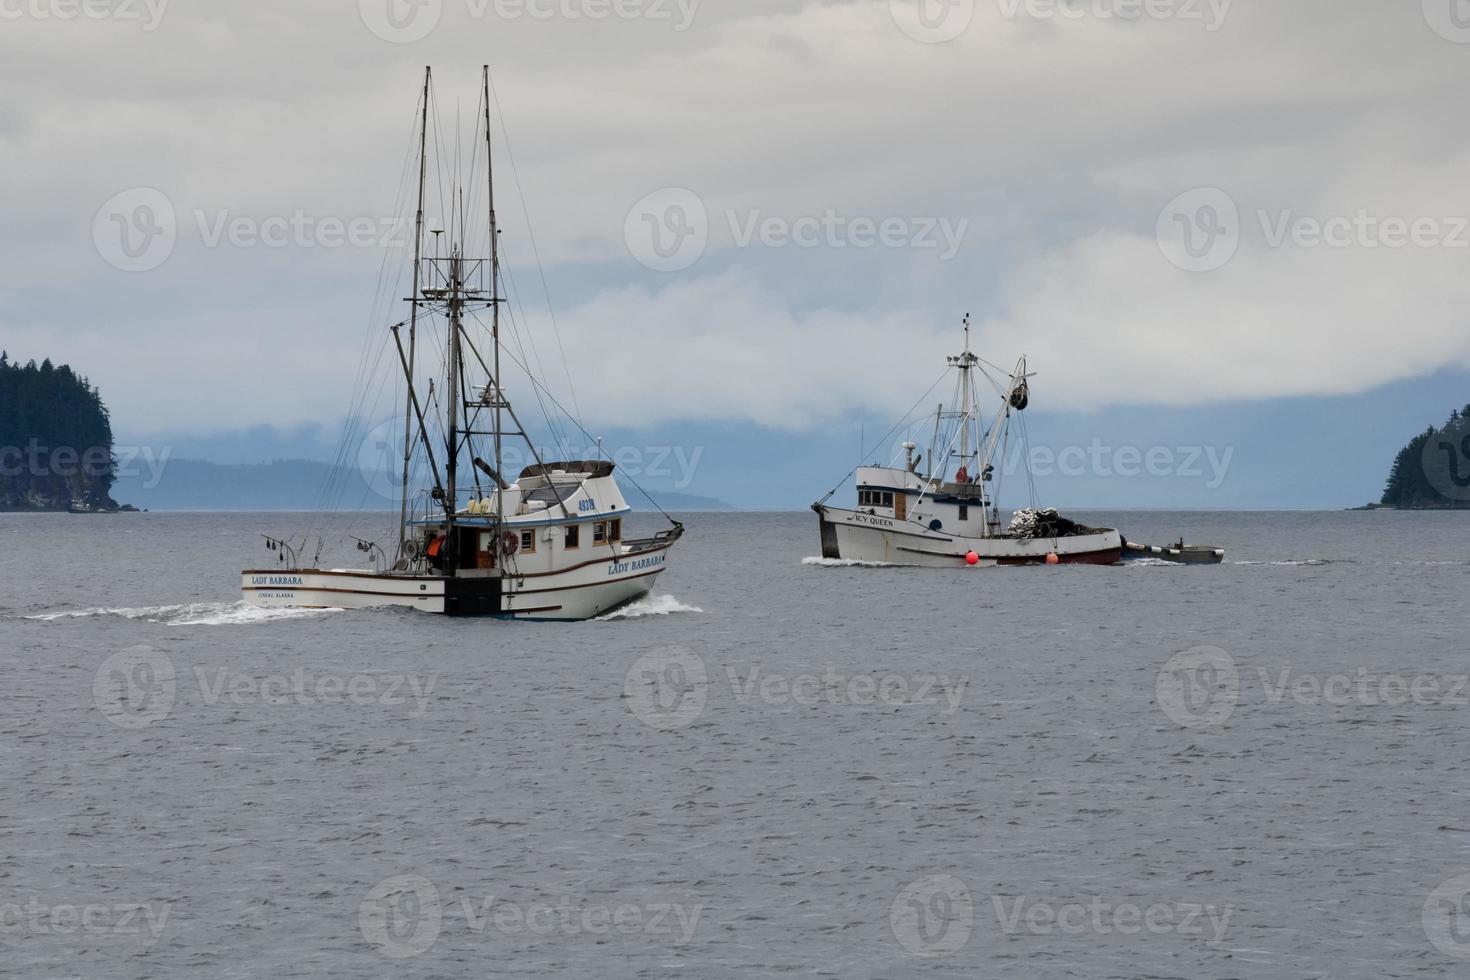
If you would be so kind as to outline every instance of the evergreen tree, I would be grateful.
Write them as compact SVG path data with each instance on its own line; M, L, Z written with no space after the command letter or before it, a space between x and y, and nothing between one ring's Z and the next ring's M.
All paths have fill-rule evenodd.
M11 361L6 353L0 352L0 510L64 510L76 503L101 510L117 506L109 494L116 475L110 418L95 389L67 365L57 367L48 358L38 366L33 359L22 366Z

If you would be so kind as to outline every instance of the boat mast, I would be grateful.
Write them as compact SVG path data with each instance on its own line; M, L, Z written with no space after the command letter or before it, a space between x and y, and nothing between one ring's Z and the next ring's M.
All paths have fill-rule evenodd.
M463 259L460 245L452 248L449 264L448 318L449 325L447 364L447 450L445 490L446 533L450 566L449 570L452 577L458 559L455 533L455 519L457 512L457 461L459 453L459 404L461 396L459 384L462 359L461 344L462 314L465 298L463 292Z
M409 344L405 368L408 391L405 407L404 442L399 540L399 555L406 543L409 505L409 486L413 441L413 421L415 415L413 377L416 349L416 332L420 295L420 278L427 152L426 141L431 67L426 67L423 94L420 140L420 168L414 244L414 259L412 275L411 312L409 324Z
M484 119L487 150L487 178L488 192L492 321L494 409L494 452L497 490L496 513L503 523L504 517L504 488L502 446L502 407L505 403L501 382L500 311L498 249L498 228L495 204L493 158L493 142L491 133L489 68L486 64L482 69L483 77ZM501 548L501 535L496 534L497 554Z

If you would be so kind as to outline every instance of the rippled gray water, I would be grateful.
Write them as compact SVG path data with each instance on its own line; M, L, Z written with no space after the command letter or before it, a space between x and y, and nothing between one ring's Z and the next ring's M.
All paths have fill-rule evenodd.
M618 619L572 626L445 620L412 613L366 612L263 618L236 607L237 569L269 559L255 535L304 523L277 515L0 516L5 696L0 732L0 975L96 977L863 976L1388 978L1453 976L1470 954L1470 774L1466 595L1470 595L1470 514L1086 514L1158 543L1183 533L1231 550L1224 567L1035 568L942 572L821 566L812 515L696 515L655 600Z

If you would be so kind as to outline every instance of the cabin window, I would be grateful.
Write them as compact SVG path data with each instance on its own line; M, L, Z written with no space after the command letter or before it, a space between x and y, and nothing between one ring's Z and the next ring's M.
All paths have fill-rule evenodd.
M958 519L964 521L968 520L968 505L962 504L958 507L959 512Z
M580 530L580 525L573 524L565 527L565 549L572 550L579 548Z
M864 490L859 492L859 506L866 506L892 508L894 504L894 493L890 491L876 491Z
M609 529L609 539L612 541L620 541L622 536L621 533L621 519L616 519L610 522Z
M594 525L594 543L602 543L606 541L607 537L607 526L605 522L599 522Z
M520 550L524 553L535 553L536 549L535 532L532 530L526 530L521 532L521 537Z

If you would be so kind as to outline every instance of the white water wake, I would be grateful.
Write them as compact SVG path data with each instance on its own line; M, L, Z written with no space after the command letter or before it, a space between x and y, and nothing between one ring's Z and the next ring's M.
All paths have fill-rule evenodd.
M890 563L847 559L833 559L821 557L807 557L802 560L803 565L825 567L856 567L875 568L890 567Z
M607 621L638 618L649 616L665 616L677 613L703 613L701 608L685 604L670 595L647 596L607 615L598 617L598 621Z
M27 619L46 621L93 617L112 616L173 626L200 626L249 625L285 620L312 618L342 611L335 609L262 608L237 601L232 603L220 602L190 603L133 608L119 607L105 607L81 610L58 611L27 616Z

